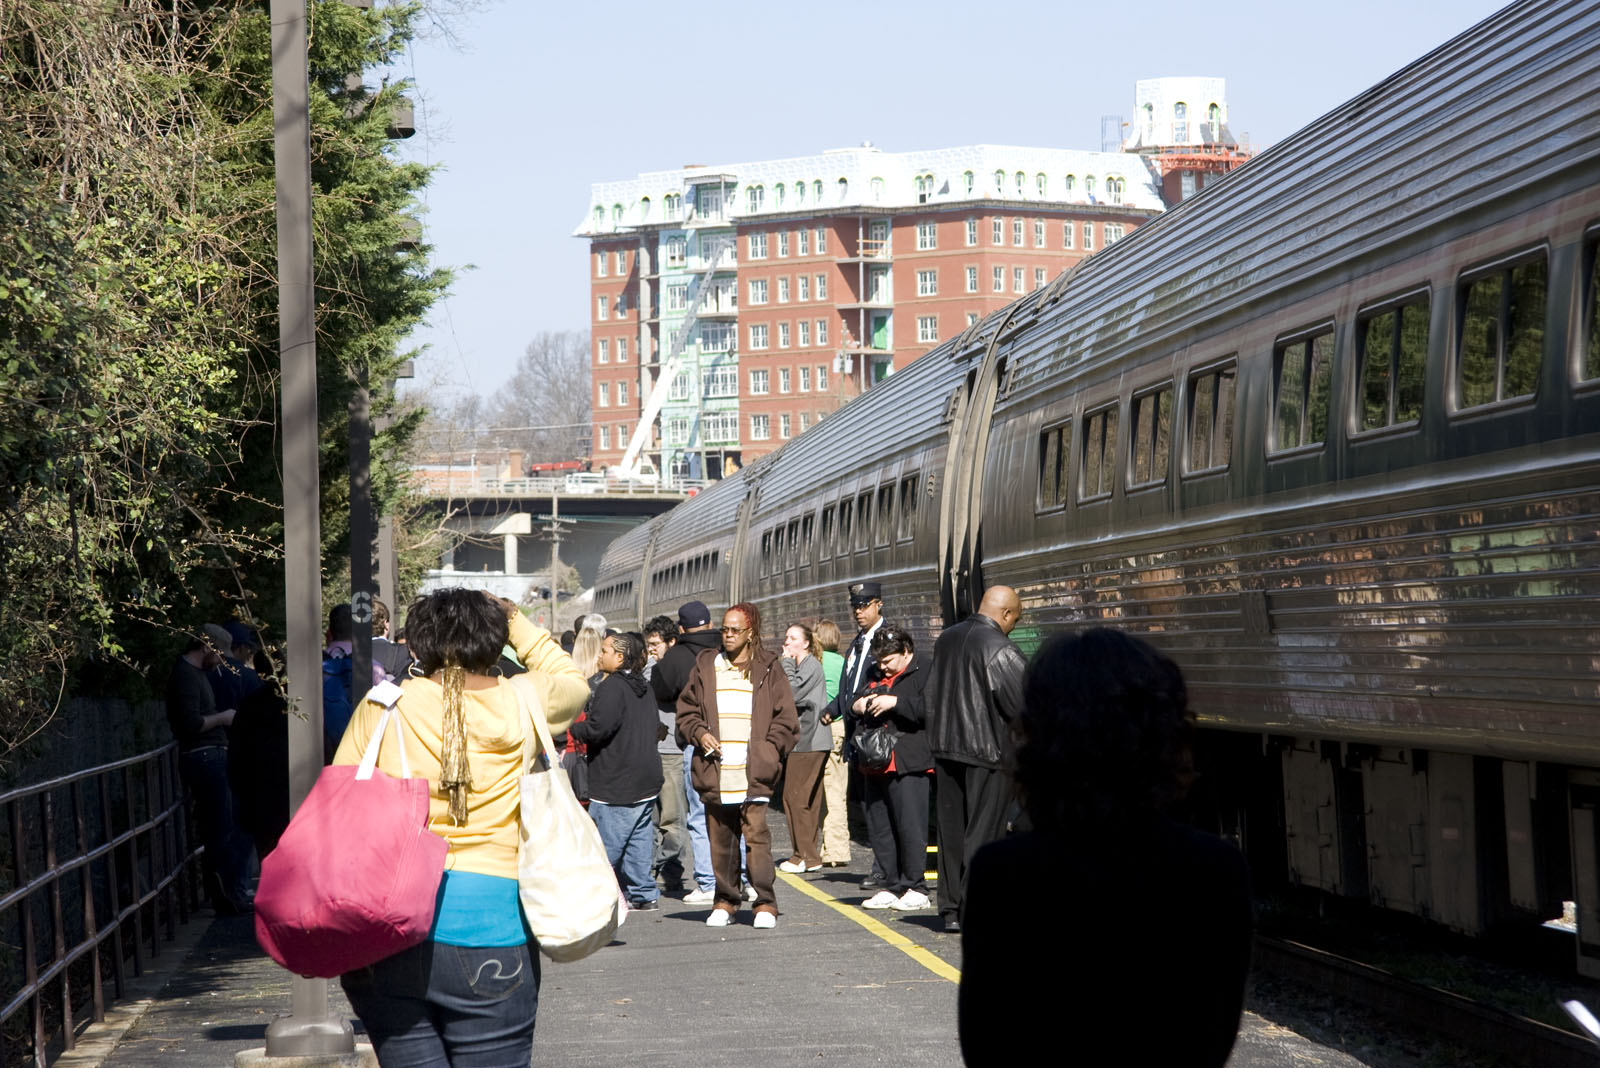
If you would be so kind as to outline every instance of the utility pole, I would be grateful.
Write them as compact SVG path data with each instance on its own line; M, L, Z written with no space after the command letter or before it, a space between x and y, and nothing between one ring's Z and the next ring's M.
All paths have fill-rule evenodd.
M285 632L289 706L296 714L288 715L290 807L297 809L316 781L323 764L323 713L321 697L320 487L318 469L318 412L311 202L307 0L270 0L280 332L282 457L284 510ZM268 1057L336 1057L356 1051L350 1021L329 1018L327 980L295 977L291 984L292 1014L268 1024L265 1051Z
M349 538L352 623L352 696L357 700L371 683L373 599L374 595L373 555L373 513L371 487L371 451L372 427L367 366L363 364L356 376L355 387L348 404L348 459L350 506L350 525Z
M560 566L559 545L565 526L559 519L559 493L552 490L552 513L536 517L546 523L544 533L551 541L550 588L550 629L553 634L560 635L556 614L558 610Z

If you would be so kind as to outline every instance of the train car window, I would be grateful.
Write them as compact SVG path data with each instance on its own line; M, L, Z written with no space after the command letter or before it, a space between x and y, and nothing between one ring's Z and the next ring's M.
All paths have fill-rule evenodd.
M1358 395L1361 401L1359 429L1363 432L1420 420L1429 332L1429 300L1425 295L1418 299L1363 313L1358 319L1356 335L1358 370Z
M1333 329L1329 326L1312 335L1303 335L1290 342L1277 344L1274 351L1274 370L1276 389L1273 451L1282 452L1318 444L1326 440L1332 375Z
M822 508L821 519L818 560L826 560L832 556L833 546L835 507L831 505Z
M1134 487L1156 485L1167 480L1170 467L1173 388L1170 384L1134 397L1132 415L1134 425L1132 447L1130 458L1130 485Z
M771 572L772 544L772 531L763 532L761 543L761 548L759 570L759 575L766 576Z
M793 520L788 525L785 544L787 552L786 561L786 567L791 570L797 565L799 553L799 520Z
M874 542L878 547L890 545L893 536L894 504L895 486L891 484L880 486L877 492L876 521Z
M799 563L801 567L809 566L812 561L814 541L814 517L809 514L802 518L801 527L801 555Z
M915 535L916 520L918 507L918 474L914 473L902 480L900 494L898 539L903 541L912 539Z
M1583 334L1585 341L1585 352L1581 375L1583 381L1600 380L1600 241L1591 240L1586 249L1588 272L1586 282L1587 290L1584 305L1585 327Z
M852 546L853 504L851 498L840 501L839 508L839 518L837 546L839 555L848 554Z
M1114 475L1114 461L1117 437L1118 410L1114 406L1089 414L1084 421L1084 433L1079 483L1079 501L1085 501L1106 497L1111 494Z
M1044 511L1064 507L1068 498L1068 480L1071 434L1071 421L1043 431L1040 436L1037 511Z
M1463 409L1534 394L1540 369L1546 313L1548 272L1544 255L1468 280L1458 288L1457 331L1456 404Z
M872 505L873 493L869 491L858 495L857 500L856 533L855 548L859 551L865 550L872 544L873 522Z
M1194 373L1189 380L1188 445L1187 474L1196 474L1226 469L1230 464L1233 433L1233 412L1237 370L1235 364Z

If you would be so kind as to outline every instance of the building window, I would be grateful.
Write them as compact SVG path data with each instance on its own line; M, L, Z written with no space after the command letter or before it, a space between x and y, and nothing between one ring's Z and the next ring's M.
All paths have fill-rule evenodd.
M1017 267L1013 269L1013 292L1020 294L1024 292L1025 280L1025 268Z
M1037 509L1043 511L1062 507L1067 503L1071 430L1071 421L1045 431L1040 436L1040 455L1038 479Z
M810 280L809 276L802 275L797 278L798 286L797 299L802 302L810 300Z
M809 428L809 413L802 411L799 415L799 429L802 434Z
M1188 470L1191 474L1228 468L1230 462L1233 433L1233 412L1236 376L1236 366L1231 365L1199 373L1190 378L1190 407L1188 425Z
M938 316L918 316L917 320L918 338L919 343L933 343L938 341Z
M791 415L787 413L784 413L779 415L780 438L785 439L790 438L792 434Z
M994 181L994 189L997 194L1003 194L1005 183L1005 173L1003 169L997 169L994 173L993 177Z
M930 222L917 223L916 232L916 246L918 250L931 250L936 248L936 228L934 223Z
M683 311L686 305L687 283L673 283L665 286L665 307L667 311Z
M747 189L747 212L758 212L762 210L764 203L764 188L758 184Z
M610 382L600 382L598 385L598 392L597 407L609 407L610 403Z
M665 429L665 439L668 444L681 445L687 443L689 426L687 418L681 417L673 417L667 421Z
M1131 445L1129 483L1133 487L1155 485L1167 481L1170 467L1173 390L1170 384L1162 388L1135 397L1132 404L1133 438Z
M781 231L776 234L777 240L777 256L781 258L789 256L790 238L789 231Z
M1003 231L1004 219L997 217L992 220L992 229L991 242L995 245L1002 245L1004 241Z
M628 347L628 342L626 338L619 338L616 343L617 363L627 363Z
M626 251L619 250L614 253L614 259L617 276L624 276L627 272L628 255Z
M1070 250L1075 248L1075 236L1076 224L1071 220L1063 222L1063 248Z
M1546 317L1548 270L1544 256L1475 279L1459 287L1456 317L1459 324L1456 376L1456 403L1461 409L1534 394L1539 377Z
M1046 234L1045 221L1042 219L1036 219L1033 224L1034 240L1034 244L1036 248L1046 248Z
M798 370L798 387L800 392L809 392L811 385L811 368L808 366L801 366Z
M1090 415L1085 422L1079 485L1079 501L1109 496L1112 491L1118 415L1116 407L1108 407Z
M783 322L778 324L778 344L780 348L786 348L790 347L791 341L791 328L789 322Z
M826 239L826 230L820 227L815 229L815 249L817 254L821 255L825 254L827 250ZM820 181L816 183L818 192L819 199L821 185Z
M680 194L666 194L663 199L664 218L668 220L676 220L681 218L683 198Z
M628 384L626 380L617 382L617 402L618 406L625 406L628 402Z
M612 220L614 225L620 225L623 219L624 210L621 204L614 204L612 210Z
M1083 249L1091 252L1094 248L1094 236L1093 223L1086 221L1083 225L1082 241L1083 239Z
M767 234L763 233L749 234L747 241L748 249L748 255L750 259L766 259L768 254L768 247Z
M598 363L602 364L606 364L610 362L610 343L608 339L600 339L598 343Z
M802 256L806 256L810 254L810 231L803 229L796 232L797 237L798 255ZM803 184L796 187L803 190Z
M791 392L791 372L789 368L779 368L779 392L782 394L787 394Z
M1174 105L1173 111L1172 140L1177 143L1183 143L1188 141L1187 107L1185 102L1179 102Z
M700 346L702 352L724 352L732 350L734 343L734 328L732 324L726 323L706 323L701 325L701 339Z
M1047 278L1047 273L1045 268L1034 268L1034 290L1043 288L1046 284Z
M1017 197L1020 198L1025 195L1026 181L1026 177L1025 173L1021 171L1016 171L1014 177L1014 186Z
M811 326L809 321L802 320L798 322L798 343L800 347L809 347L811 342Z
M1012 242L1013 246L1020 247L1024 246L1024 221L1021 217L1012 219Z
M748 291L749 303L753 305L762 305L768 303L768 284L767 279L751 279L748 283Z
M1103 244L1107 246L1121 239L1125 233L1124 225L1107 223L1103 225Z
M824 346L828 344L827 320L820 319L815 321L816 344L820 346Z
M827 299L827 282L826 275L822 274L815 275L815 282L816 300L823 301Z
M826 392L829 387L828 370L825 365L819 365L816 369L816 389L820 392Z
M1107 178L1106 185L1106 192L1109 203L1118 205L1122 204L1125 185L1125 180L1121 178Z
M1091 204L1096 202L1095 196L1096 182L1094 175L1085 175L1084 184L1086 197Z
M1045 173L1041 172L1036 174L1035 179L1035 183L1037 195L1042 198L1046 196L1048 187L1048 180Z
M975 312L968 312L966 315L966 325L969 327L976 325L979 320L979 315Z
M709 398L724 398L736 396L738 388L736 367L729 365L721 365L705 371L703 375L703 396Z
M687 401L691 399L691 378L687 369L676 374L669 392L669 401Z
M1273 451L1281 452L1318 444L1326 440L1333 359L1333 330L1329 327L1316 334L1276 346L1274 352L1274 378L1276 395Z
M607 451L610 447L610 428L602 425L599 429L599 448Z
M762 369L749 371L750 393L754 395L765 395L769 393L769 371Z
M978 220L975 218L969 218L965 220L965 242L967 246L976 246L978 243Z
M681 236L666 238L664 245L666 267L683 267L686 262L686 238Z
M769 346L769 328L767 324L752 324L749 329L750 346L751 350L766 350Z
M751 438L758 441L770 439L770 417L765 414L750 415Z
M790 298L790 280L787 276L777 279L777 299L778 303L788 303Z
M607 252L601 251L596 256L596 275L599 277L606 277L608 273L609 258Z
M880 177L872 177L869 184L871 199L874 203L881 202L884 190L884 180Z
M837 181L836 185L838 202L843 203L848 199L848 180L844 177L840 177Z
M627 308L627 297L626 293L618 293L616 301L615 311L617 319L621 319L626 316Z
M966 292L975 294L978 290L978 267L974 266L966 266L965 273Z
M1000 266L995 266L992 270L992 288L994 292L1001 293L1005 291L1005 268Z
M597 297L597 317L600 321L609 319L609 298L603 294Z
M708 444L732 444L738 442L738 431L737 412L720 411L706 414L703 424L703 440Z
M932 296L937 295L937 269L932 269L917 271L917 290L919 296Z

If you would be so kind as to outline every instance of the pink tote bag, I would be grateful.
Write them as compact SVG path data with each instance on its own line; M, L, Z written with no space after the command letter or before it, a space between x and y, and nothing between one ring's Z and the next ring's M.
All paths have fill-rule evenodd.
M424 941L431 930L448 847L445 841L428 829L430 785L426 779L411 779L405 756L403 717L398 706L400 686L382 682L367 697L386 706L358 766L326 766L272 852L264 859L255 907L256 940L273 959L295 974L327 978L369 965ZM391 717L395 721L402 773L398 780L375 768L379 749Z

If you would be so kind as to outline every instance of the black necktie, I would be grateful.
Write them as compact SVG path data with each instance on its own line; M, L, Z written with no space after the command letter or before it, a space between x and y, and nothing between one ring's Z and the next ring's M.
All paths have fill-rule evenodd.
M864 666L864 655L866 640L866 631L858 633L851 646L850 659L852 691L859 688Z

